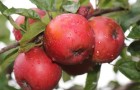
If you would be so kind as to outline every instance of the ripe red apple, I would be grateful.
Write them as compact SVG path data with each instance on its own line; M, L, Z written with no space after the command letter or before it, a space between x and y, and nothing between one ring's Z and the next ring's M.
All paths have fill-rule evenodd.
M121 51L124 45L124 34L122 29L120 25L116 23L113 19L107 18L109 17L97 16L99 17L94 17L93 19L89 21L89 23L91 26L95 34L95 46L93 56L93 61L101 63L111 62L112 61L116 58L117 58Z
M18 41L22 38L22 34L21 30L18 30L14 28L13 30L13 34L14 34L16 40ZM21 16L17 17L16 21L15 21L17 25L21 25L24 24L25 21L25 17L24 16ZM33 10L38 13L41 18L44 16L45 16L46 12L37 8L30 8ZM28 19L30 25L31 24L32 24L38 20L32 19Z
M61 69L58 65L54 63L47 57L45 53L41 48L37 47L34 48L29 51L30 52L24 53L19 54L15 61L14 66L14 73L18 84L20 85L23 90L52 90L57 84L61 76Z
M50 56L52 60L65 65L70 65L77 64L82 62L86 59L90 57L93 51L94 47L94 33L87 21L83 16L76 14L62 14L54 18L47 26L44 35L44 45L46 50L46 54L47 52L48 56Z
M79 14L88 19L92 14L93 16L94 10L91 4L90 3L86 6L80 6L77 12L77 14Z
M74 65L66 65L58 64L61 66L62 70L63 70L67 73L71 75L80 75L88 72L94 70L95 63L92 62L92 60L85 60L84 62Z
M89 7L87 6L83 6L79 7L79 8L77 12L77 14L79 14L85 17L87 17L89 11Z

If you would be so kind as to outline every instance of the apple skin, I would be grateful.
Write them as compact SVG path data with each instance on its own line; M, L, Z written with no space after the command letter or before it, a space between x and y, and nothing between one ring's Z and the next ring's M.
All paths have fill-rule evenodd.
M13 33L15 37L16 41L18 41L22 38L22 34L21 30L16 30L18 29L13 28ZM25 17L23 16L18 16L16 20L15 19L16 24L20 26L22 23L23 25L25 21ZM30 8L33 10L38 13L41 18L46 15L46 12L37 8ZM28 19L30 25L31 24L32 24L38 20L32 19Z
M60 67L61 65L62 70L63 70L70 75L74 75L73 76L77 75L81 75L90 71L93 71L94 69L95 63L91 62L93 61L89 59L90 60L85 60L84 62L74 65L65 65L59 64Z
M90 24L94 32L95 36L95 46L93 56L93 61L100 63L107 63L112 61L117 58L121 51L124 45L124 34L122 29L121 26L116 23L113 19L107 17L101 16L97 16L99 17L95 17L91 20L89 20L89 24Z
M58 65L54 63L47 57L45 53L41 48L37 47L36 47L32 49L28 52L19 54L15 61L14 66L14 71L15 77L17 81L17 82L21 87L24 90L51 90L57 85L62 73L61 69Z
M55 18L48 24L44 33L44 46L46 50L47 55L48 55L52 60L65 65L71 65L81 63L86 59L90 57L91 56L94 48L94 33L87 21L83 16L76 14L70 14L66 13L68 14L63 14L59 15Z

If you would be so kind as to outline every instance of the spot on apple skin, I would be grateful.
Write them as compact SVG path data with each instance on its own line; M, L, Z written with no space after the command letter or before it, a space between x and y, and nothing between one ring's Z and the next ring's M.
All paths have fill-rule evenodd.
M32 90L31 86L25 81L22 81L22 85L25 90Z
M118 35L117 30L113 30L112 37L113 39L117 39Z
M83 51L84 53L84 49L80 48L81 49L75 50L73 51L73 55L76 56L80 55Z
M97 54L98 57L100 52L99 51L96 52Z
M94 46L96 45L92 45L92 48L96 47Z

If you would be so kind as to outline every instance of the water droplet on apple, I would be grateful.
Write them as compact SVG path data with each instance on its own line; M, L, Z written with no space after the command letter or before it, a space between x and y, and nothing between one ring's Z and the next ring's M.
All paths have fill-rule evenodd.
M52 61L55 61L55 59L56 58L52 57Z
M108 38L106 35L105 38Z
M114 59L114 55L111 55L111 59Z
M92 45L92 49L93 48L96 46Z
M99 56L99 51L95 52L97 53L97 56Z

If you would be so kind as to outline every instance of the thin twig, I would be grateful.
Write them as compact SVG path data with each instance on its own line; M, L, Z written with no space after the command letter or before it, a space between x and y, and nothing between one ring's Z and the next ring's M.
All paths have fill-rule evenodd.
M129 9L128 8L116 7L115 8L105 9L96 9L93 14L87 16L88 19L94 16L97 16L109 13L121 11L125 11Z
M17 47L18 45L19 47L19 42L16 42L12 44L5 47L1 49L0 50L0 54L1 54L12 49Z

